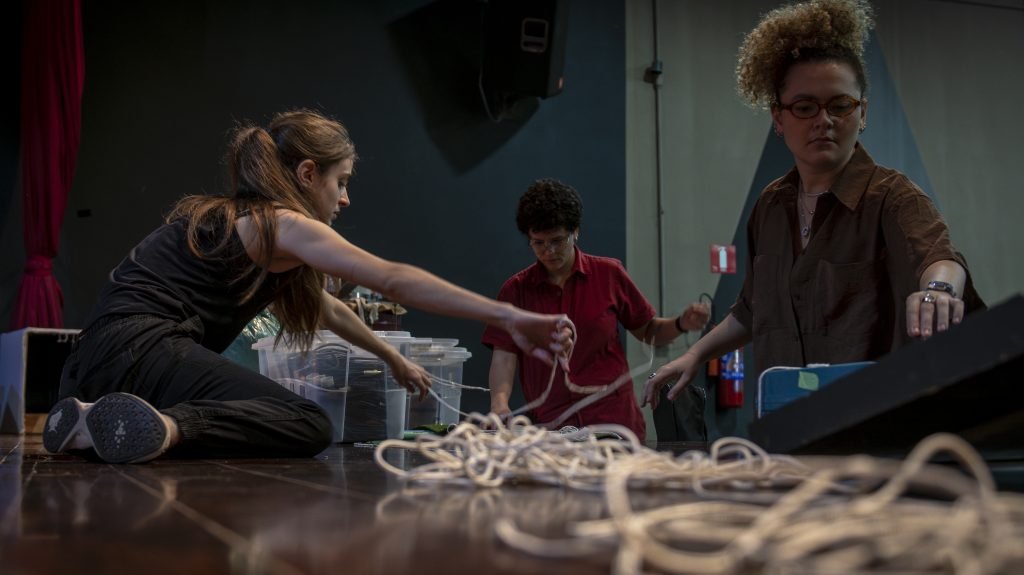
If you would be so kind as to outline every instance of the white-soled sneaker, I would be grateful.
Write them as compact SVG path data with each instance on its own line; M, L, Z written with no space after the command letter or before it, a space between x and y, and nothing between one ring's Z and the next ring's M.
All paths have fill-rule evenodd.
M76 449L93 449L99 458L110 463L138 463L150 460L164 453L169 446L171 438L168 427L158 410L144 400L131 394L118 392L103 396L93 404L83 403L74 398L67 398L57 403L48 415L43 434L44 448L53 453Z
M92 443L85 429L85 415L94 404L90 403L83 403L75 398L67 398L60 401L50 410L45 423L43 434L43 443L48 452L55 453L71 450L92 448Z

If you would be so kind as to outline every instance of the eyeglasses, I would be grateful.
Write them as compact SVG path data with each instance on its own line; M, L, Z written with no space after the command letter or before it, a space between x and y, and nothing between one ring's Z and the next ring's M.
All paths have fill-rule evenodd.
M547 251L557 252L570 245L573 237L572 235L567 235L553 238L550 240L546 241L538 239L531 239L528 243L532 250L537 253L543 253Z
M836 117L846 117L855 111L864 101L852 97L848 95L840 95L832 98L823 104L814 99L799 99L787 105L783 105L779 104L779 108L783 110L789 110L795 117L803 119L809 119L817 116L823 106L829 116Z

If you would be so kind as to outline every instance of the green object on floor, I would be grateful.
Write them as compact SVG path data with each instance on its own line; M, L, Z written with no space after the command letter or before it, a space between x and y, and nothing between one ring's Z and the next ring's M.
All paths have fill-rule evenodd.
M436 435L446 435L452 426L448 424L438 423L423 425L416 427L413 431L423 431L435 434Z

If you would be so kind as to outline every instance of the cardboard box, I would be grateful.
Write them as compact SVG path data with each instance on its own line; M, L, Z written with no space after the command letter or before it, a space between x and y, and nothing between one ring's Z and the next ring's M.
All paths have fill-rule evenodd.
M58 401L60 379L64 363L71 351L72 344L78 337L80 329L25 328L20 330L0 334L0 434L41 433L49 409Z

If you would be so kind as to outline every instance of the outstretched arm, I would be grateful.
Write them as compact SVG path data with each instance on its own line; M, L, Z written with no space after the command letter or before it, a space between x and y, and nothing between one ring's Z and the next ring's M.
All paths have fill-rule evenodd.
M525 311L508 304L489 299L454 285L418 267L384 260L348 242L327 225L292 212L280 211L278 217L278 229L274 252L274 259L290 259L310 266L324 273L358 283L379 292L394 301L430 312L482 321L506 330L525 352L549 364L570 345L574 335L571 323L566 316L543 315Z

